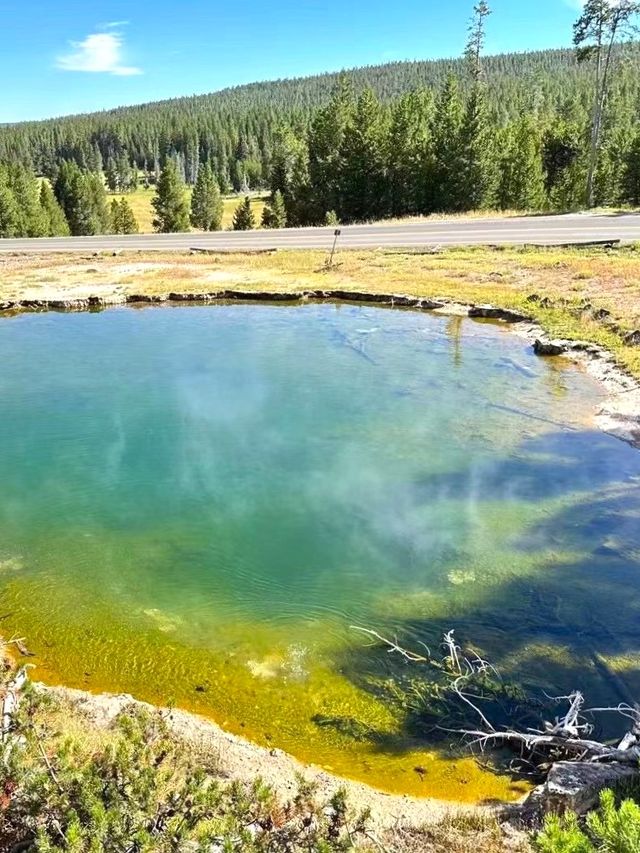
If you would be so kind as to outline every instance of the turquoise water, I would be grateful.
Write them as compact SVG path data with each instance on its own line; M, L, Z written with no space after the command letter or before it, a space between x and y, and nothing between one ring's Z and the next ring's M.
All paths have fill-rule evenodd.
M599 701L636 688L640 631L638 586L640 453L594 429L591 420L602 392L586 375L563 360L535 358L526 343L494 324L370 306L217 306L18 316L0 322L0 577L4 630L29 636L42 678L94 689L126 690L154 701L172 701L211 715L232 729L397 791L442 792L461 798L456 772L475 773L462 761L453 770L441 756L429 782L411 772L420 745L370 688L374 659L350 627L356 623L398 633L408 642L433 641L450 627L519 678L554 691L585 683ZM389 753L314 723L319 713L350 717L394 735ZM473 791L493 792L494 782L479 774Z

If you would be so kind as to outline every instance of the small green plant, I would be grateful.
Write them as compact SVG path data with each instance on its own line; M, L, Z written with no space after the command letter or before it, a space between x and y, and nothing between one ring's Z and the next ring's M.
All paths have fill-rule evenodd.
M640 853L640 806L632 800L624 800L618 807L614 791L606 790L601 794L599 811L591 813L587 816L584 829L580 827L577 817L571 813L562 817L554 816L547 816L543 829L536 839L536 849L542 853Z

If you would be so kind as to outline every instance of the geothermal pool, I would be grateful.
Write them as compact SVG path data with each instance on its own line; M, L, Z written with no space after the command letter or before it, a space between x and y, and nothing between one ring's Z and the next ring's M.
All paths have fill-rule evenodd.
M360 625L433 646L448 628L525 684L559 694L579 685L593 703L617 703L626 690L640 696L640 453L595 429L591 419L604 392L586 374L563 359L537 359L525 342L497 324L358 305L234 305L112 310L102 313L22 315L0 321L0 630L24 636L35 655L35 678L96 691L125 691L152 702L171 703L206 714L234 732L387 790L473 801L519 795L519 785L481 769L470 759L424 743L378 689L399 663L365 643L349 626Z

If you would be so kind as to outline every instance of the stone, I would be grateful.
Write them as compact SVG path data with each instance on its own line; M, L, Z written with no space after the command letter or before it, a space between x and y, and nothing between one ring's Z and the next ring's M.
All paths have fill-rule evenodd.
M534 344L534 352L540 356L555 356L563 354L566 350L566 347L564 343L560 341L545 341L537 338Z
M640 330L635 330L628 333L624 335L624 343L630 346L640 346Z
M474 318L480 318L495 319L510 323L516 323L528 321L530 318L518 312L489 305L474 305L469 308L468 316Z
M583 814L597 807L601 791L607 788L612 788L640 776L639 770L632 766L613 763L571 762L558 762L553 765L544 784L535 789L529 796L524 805L525 811L537 812L541 814L553 813L560 814L570 811Z

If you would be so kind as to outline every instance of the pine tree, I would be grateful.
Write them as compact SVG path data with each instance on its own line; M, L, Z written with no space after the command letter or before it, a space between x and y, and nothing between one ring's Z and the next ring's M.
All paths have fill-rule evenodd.
M218 184L210 164L205 164L199 169L191 201L191 223L194 228L206 231L215 231L220 230L222 224L223 208L223 203Z
M109 157L106 163L104 171L106 184L108 188L111 192L117 192L119 188L118 171L116 162L113 157Z
M116 182L118 191L124 193L131 192L137 184L137 171L132 168L127 154L123 151L117 157L115 163Z
M461 192L457 209L478 210L494 207L498 175L494 147L494 140L489 125L486 111L484 90L481 83L476 83L473 88L468 99L460 132L460 170Z
M139 232L139 227L132 208L127 199L123 197L120 201L120 213L119 224L121 229L120 233L125 234L135 234Z
M40 193L40 204L42 209L45 227L45 236L68 236L70 233L69 226L62 208L56 199L52 189L48 181L43 180L41 184Z
M0 237L7 238L16 236L16 232L18 216L18 206L14 194L9 186L4 173L0 171Z
M274 229L285 228L287 224L287 214L283 196L279 190L276 190L264 208L262 216L262 226L265 228Z
M358 99L353 117L345 129L340 150L340 181L341 197L338 212L345 222L379 218L385 214L385 129L382 110L378 101L370 89L366 89Z
M485 38L485 18L492 13L485 0L481 0L474 8L474 15L469 30L469 37L465 54L472 82L472 88L467 100L460 133L461 179L465 197L461 200L463 209L476 210L492 207L495 202L495 192L498 178L495 156L493 149L493 137L489 124L486 103L486 91L483 80L482 67L482 54Z
M122 234L120 223L120 207L118 199L112 199L110 206L111 230L113 234Z
M542 158L548 204L552 210L563 211L580 209L584 203L584 190L587 173L587 152L585 147L583 130L577 122L570 118L555 121L552 126L548 128L543 141Z
M189 209L184 182L179 172L175 160L169 159L160 175L157 185L156 194L151 203L156 213L153 224L157 232L168 233L185 232L189 230Z
M40 189L38 181L34 173L29 169L19 164L13 164L7 168L8 182L18 205L18 214L16 222L16 235L27 237L41 237L46 235L46 224L40 201Z
M422 177L428 148L432 103L430 95L421 89L401 97L393 107L387 141L387 166L388 210L392 216L414 215L422 211L423 199Z
M282 127L276 137L271 175L271 192L272 196L279 191L283 198L286 210L287 223L292 226L317 224L323 215L318 211L319 202L311 185L309 173L309 152L306 143L290 127Z
M352 86L346 75L342 75L333 91L331 100L326 106L318 110L313 118L309 132L308 147L308 166L312 197L316 206L313 218L322 216L326 210L337 209L341 206L342 180L341 181L342 165L341 153L345 131L353 116L355 106Z
M464 187L462 180L461 132L464 118L464 111L459 92L458 82L453 75L448 75L437 101L432 123L432 139L431 160L428 172L427 196L430 209L437 211L456 211L464 209Z
M545 196L544 175L541 154L541 141L536 120L531 115L524 115L504 132L502 137L501 180L498 194L500 207L506 210L520 210L524 211L539 210L543 207Z
M482 64L481 59L485 41L485 19L491 14L491 10L485 0L479 0L473 11L473 17L469 26L469 36L465 51L465 57L474 85L478 84L482 76Z
M625 158L622 180L622 201L633 206L640 206L640 130L638 130L635 135Z
M87 236L108 233L111 227L111 217L107 202L107 198L102 176L84 172L74 163L66 162L61 165L54 187L55 195L65 214L72 236Z
M102 174L86 173L82 176L86 184L91 206L94 230L91 233L98 234L109 233L111 229L111 218L106 191Z
M250 197L246 195L244 199L237 207L233 218L233 230L240 231L250 230L256 227L255 217L251 206Z
M138 233L139 229L132 209L127 199L123 197L119 201L115 199L111 201L111 220L113 233L118 234L133 234Z

